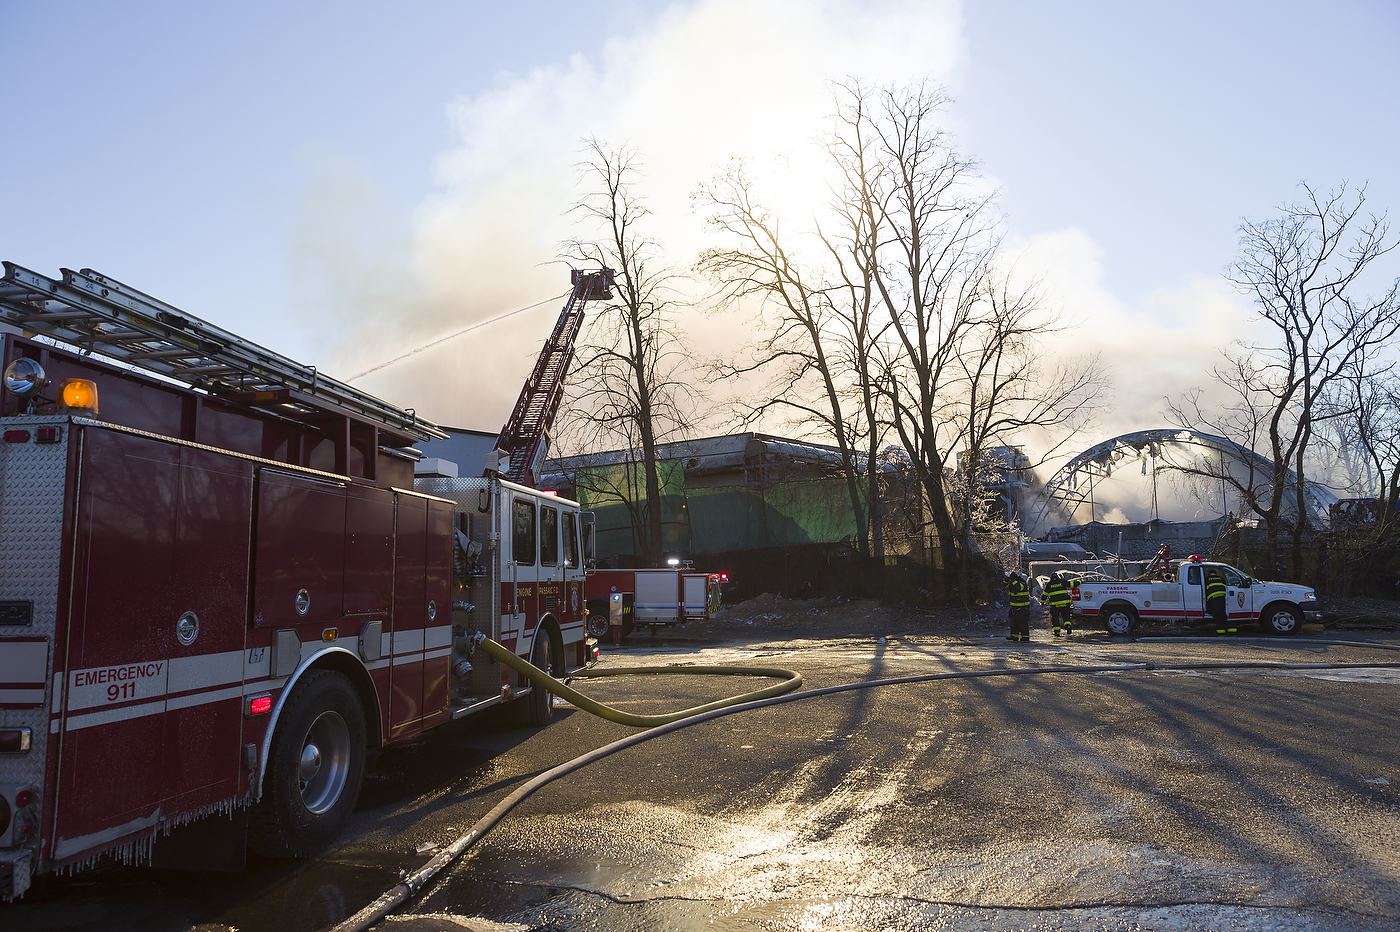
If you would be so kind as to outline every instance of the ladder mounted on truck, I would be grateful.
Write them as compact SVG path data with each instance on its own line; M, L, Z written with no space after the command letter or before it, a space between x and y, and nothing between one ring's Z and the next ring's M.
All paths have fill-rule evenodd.
M435 425L418 417L412 409L399 408L216 326L95 271L62 269L59 281L6 261L0 283L0 320L31 334L39 334L77 347L84 353L99 353L120 362L230 400L298 421L326 415L349 417L378 426L395 447L449 436Z
M562 397L562 385L574 355L576 338L581 328L585 305L589 300L611 300L615 270L603 268L596 271L571 270L572 291L550 337L546 342L507 422L500 433L494 449L489 456L485 475L499 474L510 481L535 488L548 450L550 434Z

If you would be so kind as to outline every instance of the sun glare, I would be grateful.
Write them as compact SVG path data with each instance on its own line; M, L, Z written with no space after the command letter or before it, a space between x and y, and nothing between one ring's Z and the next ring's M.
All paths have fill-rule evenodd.
M814 232L819 223L823 229L831 230L832 205L838 196L837 184L839 177L837 170L816 146L808 146L790 152L758 167L760 197L780 218L785 231L792 233Z

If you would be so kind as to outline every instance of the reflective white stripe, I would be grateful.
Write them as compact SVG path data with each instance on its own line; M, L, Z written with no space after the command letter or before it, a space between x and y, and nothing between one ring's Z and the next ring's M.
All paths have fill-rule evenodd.
M241 686L227 688L199 693L168 699L166 703L167 710L171 710L190 707L235 698L241 698L243 693Z
M65 730L74 731L89 727L164 713L166 706L165 699L153 702L113 709L109 709L81 715L67 715Z
M51 713L56 714L60 713L62 709L62 704L64 681L65 678L63 672L56 672L53 677L53 689L52 696Z
M394 645L393 654L405 654L423 651L425 644L424 629L415 629L404 631L395 631L393 635Z
M54 847L54 858L62 858L79 853L155 825L160 820L160 809L158 808L150 816L139 818L123 825L113 827L91 834L71 839L57 838Z
M451 647L440 649L427 651L424 655L424 659L427 660L448 656L451 652Z
M452 637L450 624L425 629L425 649L431 649L450 646Z
M6 641L0 641L0 683L27 684L44 683L48 680L47 651L47 641Z
M410 663L421 663L424 658L424 654L420 652L418 653L398 655L392 658L393 665L400 665Z
M244 650L173 658L169 660L168 691L172 693L242 682L244 669Z
M21 705L38 706L42 705L45 689L41 687L20 688L8 687L0 687L0 705L17 704Z

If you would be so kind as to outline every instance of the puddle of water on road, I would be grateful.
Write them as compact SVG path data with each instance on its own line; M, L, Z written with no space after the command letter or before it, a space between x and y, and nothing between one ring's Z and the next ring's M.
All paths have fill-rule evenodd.
M334 859L316 859L300 870L297 861L251 860L246 870L233 874L173 871L138 867L116 867L80 873L76 877L42 876L26 898L0 907L0 927L7 932L110 932L129 929L144 932L223 932L231 929L318 932L344 919L372 901L397 880L404 860L399 852L357 850L339 852Z
M1393 923L1313 911L1200 904L1023 910L944 905L894 897L837 897L747 903L724 900L654 900L621 903L592 893L519 883L477 881L457 885L458 894L469 894L472 902L449 908L424 905L419 913L398 915L383 923L384 932L513 932L594 929L610 932L649 932L660 929L682 932L789 932L839 932L878 929L894 932L970 932L992 928L1009 932L1187 932L1206 928L1224 932L1380 932L1393 929Z
M1265 671L1267 675L1285 677L1304 677L1338 682L1367 683L1390 685L1400 683L1400 670L1392 669L1358 669L1353 671L1339 670L1331 670Z

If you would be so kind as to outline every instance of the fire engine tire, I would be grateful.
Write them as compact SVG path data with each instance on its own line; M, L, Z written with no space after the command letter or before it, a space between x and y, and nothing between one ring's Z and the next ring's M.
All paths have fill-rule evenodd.
M1125 636L1131 634L1138 621L1137 613L1132 606L1125 603L1111 603L1100 610L1099 616L1103 621L1106 630L1113 635Z
M555 678L563 676L562 654L556 641L553 629L542 624L535 639L529 662L542 671ZM530 693L525 697L522 710L524 723L527 727L539 728L549 724L553 715L553 696L541 685L533 683Z
M249 845L254 852L267 857L308 857L325 849L338 837L352 813L362 785L366 759L366 725L360 698L350 681L338 672L322 670L310 672L296 684L281 714L271 745L261 799L250 812Z
M1261 622L1266 631L1273 635L1290 636L1298 633L1302 625L1302 616L1300 610L1290 605L1275 605L1268 608L1261 618Z
M588 604L589 613L586 619L586 632L589 636L600 639L605 638L609 633L609 619L607 603L603 600L595 600Z

